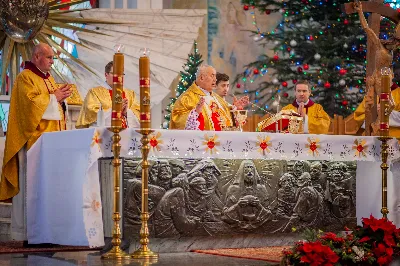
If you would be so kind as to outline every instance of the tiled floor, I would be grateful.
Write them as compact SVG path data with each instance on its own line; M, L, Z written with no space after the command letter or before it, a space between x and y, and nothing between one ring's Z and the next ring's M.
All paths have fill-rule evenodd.
M136 265L179 266L203 266L207 265L216 266L240 266L247 266L272 265L264 261L243 259L193 253L161 253L157 262L135 261L134 260L119 262L113 261L101 260L100 256L96 253L90 252L60 252L58 253L48 253L26 254L0 254L0 266L51 266L55 265L66 266L80 265L91 266L120 265Z

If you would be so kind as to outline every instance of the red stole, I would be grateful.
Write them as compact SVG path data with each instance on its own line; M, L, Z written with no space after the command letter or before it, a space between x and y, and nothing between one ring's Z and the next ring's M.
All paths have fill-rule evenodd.
M215 132L216 131L221 131L221 127L220 122L221 122L220 118L220 114L217 112L212 112L212 116L211 116Z
M310 99L309 99L307 104L304 105L304 106L306 109L306 114L308 114L308 108L314 105L314 102ZM299 106L296 100L294 100L294 102L292 104L294 107L299 108Z
M124 115L123 114L121 119L122 121L122 128L127 128L127 117ZM108 90L112 101L113 98L112 93L113 92L112 90ZM125 99L126 99L125 91L123 91L122 94L122 98Z
M200 113L197 119L197 120L200 124L199 125L199 129L203 131L205 127L205 123L203 114L201 113Z
M216 111L217 112L212 112L211 116L211 120L215 131L221 131L222 129L220 124L221 122L220 118L220 114ZM200 124L199 125L199 129L203 131L205 128L205 124L204 117L202 113L200 113L197 119L197 120ZM218 106L217 109L219 109L219 107L216 102L212 102L211 104L214 104Z

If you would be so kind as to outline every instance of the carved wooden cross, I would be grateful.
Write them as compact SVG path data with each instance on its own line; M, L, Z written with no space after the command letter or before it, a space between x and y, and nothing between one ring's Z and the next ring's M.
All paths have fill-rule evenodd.
M362 1L362 8L363 12L371 13L368 20L368 24L370 28L374 31L377 36L379 36L380 24L380 20L381 16L391 20L392 21L397 24L400 20L400 16L398 12L394 9L390 7L383 4L383 0L372 0L368 1ZM367 40L367 61L366 76L369 77L374 73L375 69L375 60L376 50L371 41L372 40ZM377 98L376 100L376 93L374 97L373 106L371 112L365 113L365 135L371 135L372 131L371 129L371 125L377 118L377 110L376 106ZM347 14L357 13L354 7L352 2L343 5L343 11Z

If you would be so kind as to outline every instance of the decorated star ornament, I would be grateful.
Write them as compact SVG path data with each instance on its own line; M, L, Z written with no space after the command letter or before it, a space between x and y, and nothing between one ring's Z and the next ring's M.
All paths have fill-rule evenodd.
M150 149L154 152L160 152L161 150L161 145L163 144L163 140L161 139L162 135L160 132L158 132L151 134L149 137L149 141Z
M29 60L34 45L40 42L50 45L55 51L55 57L73 73L68 60L72 60L85 68L91 72L94 73L84 62L73 56L55 41L54 38L59 38L65 41L88 48L83 44L70 38L54 29L54 27L69 29L79 32L80 31L96 34L103 34L96 31L77 26L75 24L119 24L119 23L96 19L82 18L73 14L86 9L62 10L71 6L90 1L88 0L73 0L64 3L57 0L0 0L0 50L2 50L4 60L2 65L1 74L2 79L5 79L7 70L9 66L17 65L15 71L10 71L10 79L14 80L19 71L19 64L11 64L11 62L19 62L20 57L25 61ZM53 67L54 72L62 79L66 78Z
M319 138L309 137L307 139L308 143L304 146L309 150L307 151L310 155L314 156L318 156L319 154L319 149L321 146Z
M220 146L220 140L219 142L218 137L216 134L212 134L208 135L207 132L204 136L203 147L204 145L205 153L215 154L219 152L218 151L217 147Z
M100 152L101 148L102 140L100 132L97 130L96 130L92 139L91 147L97 146Z
M364 139L356 139L354 142L354 146L353 144L352 149L354 152L356 157L366 157L367 154L366 153L368 149L368 145L366 145L367 141Z
M259 136L261 135L257 136L258 141L256 143L257 149L262 155L266 155L266 153L270 153L270 149L272 146L271 138L268 136Z

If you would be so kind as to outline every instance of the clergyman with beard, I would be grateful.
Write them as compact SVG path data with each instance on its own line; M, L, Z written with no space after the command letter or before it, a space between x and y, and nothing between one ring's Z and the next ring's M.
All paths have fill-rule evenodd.
M226 197L223 220L228 223L245 229L250 230L258 227L268 220L271 213L268 209L268 192L266 188L263 184L260 184L260 178L254 164L251 160L243 160L235 177L233 184L228 189Z

